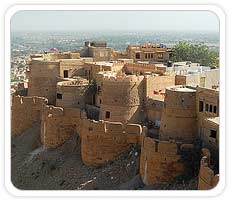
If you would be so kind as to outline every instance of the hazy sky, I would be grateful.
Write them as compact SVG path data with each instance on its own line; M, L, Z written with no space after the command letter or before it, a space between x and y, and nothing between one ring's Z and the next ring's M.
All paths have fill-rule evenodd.
M101 30L139 30L155 30L190 31L212 31L219 32L219 23L216 15L208 11L19 11L11 18L11 25L12 31L78 31Z

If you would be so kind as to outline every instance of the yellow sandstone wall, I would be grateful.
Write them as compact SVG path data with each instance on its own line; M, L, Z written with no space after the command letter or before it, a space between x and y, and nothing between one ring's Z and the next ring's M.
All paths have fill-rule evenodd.
M174 86L175 84L175 76L173 75L169 75L157 76L153 75L151 76L146 76L145 80L146 84L146 97L155 99L154 98L156 95L153 94L154 91L157 91L162 90L160 91L165 92L166 87Z
M200 163L200 168L198 182L198 190L208 190L213 188L218 184L219 180L219 175L214 173L210 166L210 159L211 155L209 151L206 149L202 149L203 155L203 156Z
M62 97L60 98L56 97L56 106L66 108L83 108L85 107L86 99L86 94L88 87L88 81L83 79L79 79L79 80L64 81L60 82L57 83L57 94L61 95Z
M27 97L17 96L13 96L12 99L12 114L11 123L12 135L15 136L22 134L23 132L32 126L34 122L42 120L41 119L41 115L43 107L43 106L47 104L48 100L44 98L40 97Z
M61 145L73 135L79 133L81 128L81 122L82 124L81 118L85 118L85 113L76 108L66 108L64 109L60 107L49 106L45 106L43 109L41 127L41 141L44 146L48 148L55 148Z
M138 73L139 74L143 74L147 72L149 73L164 74L166 71L166 67L160 67L154 64L147 64L131 63L126 63L124 66L123 71L129 74L134 74Z
M183 162L181 161L181 157L178 153L178 148L177 144L173 142L163 141L154 140L153 138L147 137L143 137L142 145L141 147L140 170L140 174L145 185L150 185L171 182L177 176L181 175L185 173L185 166Z
M28 96L38 96L47 98L49 102L49 104L55 104L56 96L56 86L60 72L60 63L56 61L35 60L32 60L30 70L28 74L29 75L28 92Z
M122 153L126 151L129 147L129 145L135 143L139 143L142 131L141 125L132 124L125 127L122 123L118 122L95 121L93 120L84 119L82 124L81 135L81 152L83 161L86 165L95 166L101 165L114 160Z

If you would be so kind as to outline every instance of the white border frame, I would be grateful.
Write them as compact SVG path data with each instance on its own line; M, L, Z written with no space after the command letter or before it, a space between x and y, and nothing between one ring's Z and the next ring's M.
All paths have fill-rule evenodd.
M225 56L226 58L225 49L225 13L221 8L215 5L14 5L8 9L5 15L5 88L5 153L5 186L9 193L18 196L214 196L220 194L225 189L225 177L226 176L225 167L225 96L226 89L225 88ZM11 34L10 29L10 21L12 16L17 12L22 10L88 10L101 10L99 11L108 10L125 10L156 11L160 10L169 11L209 11L214 13L219 18L220 52L220 105L220 133L221 133L219 150L220 154L220 180L217 186L211 190L145 190L102 190L90 190L90 194L88 190L22 190L18 189L12 184L11 179L11 122L10 118L11 114L10 101L10 56L11 52L10 39Z

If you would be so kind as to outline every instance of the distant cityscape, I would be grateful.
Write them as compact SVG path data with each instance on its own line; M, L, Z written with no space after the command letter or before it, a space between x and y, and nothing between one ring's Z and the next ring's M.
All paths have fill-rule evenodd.
M173 31L165 32L158 31L154 32L150 31L141 32L133 31L127 32L117 31L113 32L109 31L96 31L88 32L13 32L11 39L11 81L13 85L25 79L25 70L26 62L31 54L38 53L49 52L51 47L56 47L60 52L70 51L72 52L80 49L84 46L83 41L104 40L108 42L108 46L119 51L124 52L127 46L131 44L156 43L156 44L160 42L168 47L172 47L180 41L187 41L191 43L203 43L207 45L211 50L219 51L219 33L215 32L171 32Z

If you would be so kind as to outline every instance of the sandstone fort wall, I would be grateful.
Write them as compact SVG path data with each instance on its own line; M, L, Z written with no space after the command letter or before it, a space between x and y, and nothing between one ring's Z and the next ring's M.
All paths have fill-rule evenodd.
M64 109L60 107L49 106L45 106L43 109L42 119L41 126L41 141L44 146L48 148L55 148L61 145L73 135L79 133L81 129L81 119L85 117L85 113L80 110L76 108L66 108Z
M41 116L44 105L46 105L48 101L46 98L40 97L29 97L13 96L12 99L12 116L11 121L12 136L16 136L21 134L29 128L31 128L33 124L34 123L41 120Z
M172 182L177 176L182 175L186 172L186 166L180 154L183 148L187 148L192 149L194 145L190 144L183 145L173 142L165 141L161 141L148 137L143 137L141 148L140 169L140 173L144 184L149 185Z
M82 142L81 146L82 160L86 165L95 166L101 165L114 160L122 153L128 149L130 144L139 143L142 131L141 125L133 124L123 125L122 123L118 122L95 121L93 120L84 119L82 124L81 137Z

